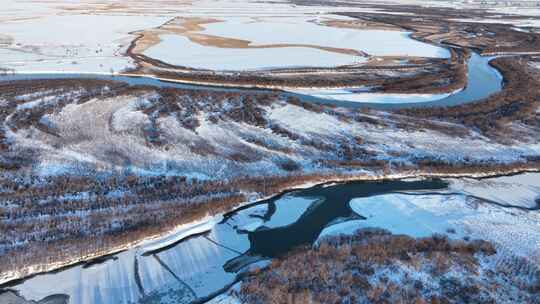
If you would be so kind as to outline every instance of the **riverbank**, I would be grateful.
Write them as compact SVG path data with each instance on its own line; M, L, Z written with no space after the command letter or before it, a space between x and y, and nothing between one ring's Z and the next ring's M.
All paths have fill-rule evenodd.
M224 214L233 213L246 207L256 205L263 201L280 197L287 193L303 189L329 184L357 181L379 181L396 180L442 178L472 178L479 179L514 175L529 172L540 172L540 166L533 168L521 168L496 171L448 173L441 172L435 173L425 173L420 172L414 173L393 174L373 177L367 176L349 176L327 180L313 180L299 185L291 184L286 186L277 193L266 196L255 201L249 201L231 205L226 207L225 211L210 215L208 214L196 221L192 222L183 222L164 233L148 236L135 241L89 255L47 265L35 265L23 271L2 273L0 277L0 286L9 286L20 281L20 280L44 273L61 270L74 265L89 263L105 256L110 256L131 249L139 247L144 248L144 251L153 250L168 246L180 239L184 239L188 238L192 235L196 235L211 228L212 223L218 223Z
M429 94L440 94L455 91L465 86L466 78L463 56L458 49L450 49L448 59L430 58L418 56L369 56L369 64L358 63L331 67L316 66L312 67L274 67L256 70L239 70L231 71L223 70L201 69L174 65L149 56L144 53L147 48L147 39L152 44L159 44L163 41L158 34L172 32L176 35L187 35L190 41L207 45L208 41L217 37L211 36L201 41L190 36L192 31L202 31L204 27L191 28L190 22L206 24L207 21L196 19L181 19L179 22L174 19L155 29L138 32L136 38L127 50L126 55L132 57L138 66L133 72L137 73L158 75L159 77L209 85L216 85L288 90L311 89L349 89L370 88L379 92L408 92L408 85L416 89L409 92ZM335 29L332 22L323 21L317 22L311 20L305 24L319 24L321 29ZM422 41L423 45L443 49L447 47L428 41ZM360 35L370 32L370 29L356 29L353 33ZM210 24L227 24L228 20L211 20ZM412 39L409 44L419 43L407 34L408 39ZM224 51L233 46L222 46ZM378 35L384 35L389 32L382 31ZM414 48L409 49L403 46L410 52L414 52ZM351 29L341 27L343 32ZM231 38L220 38L220 42ZM171 27L171 22L178 25ZM363 42L363 47L370 45ZM250 22L247 26L251 26L254 22Z
M395 208L393 204L402 200L381 203L379 197L403 196L421 206L424 212L431 212L437 223L434 227L427 213L408 224L400 221L397 214L393 220L404 226L415 227L413 231L422 231L431 227L453 239L459 239L467 236L473 239L479 238L494 242L499 258L508 257L507 250L525 253L536 248L531 242L539 239L522 231L537 212L512 208L524 204L511 196L495 202L490 201L490 189L497 191L523 186L520 191L528 194L528 200L536 198L530 191L535 189L534 176L521 174L510 177L484 178L475 182L467 178L435 180L415 178L368 181L350 181L342 183L323 184L300 190L287 192L269 199L234 209L226 215L207 232L203 225L197 225L193 231L183 230L173 238L166 238L159 250L159 242L129 250L101 260L42 274L11 284L11 288L27 298L37 300L52 293L65 295L76 301L79 293L85 291L94 293L96 285L109 290L100 303L104 303L118 295L117 289L126 291L137 299L146 299L157 292L162 297L168 295L162 291L172 288L183 300L176 303L191 303L194 299L213 298L217 291L241 278L251 281L252 275L263 274L265 270L257 271L257 267L264 267L270 263L258 254L274 256L274 252L278 252L277 263L289 255L289 250L302 245L308 246L316 240L328 237L328 231L349 233L348 229L336 230L342 226L346 228L352 225L372 227L379 227L373 221L381 216L379 209L383 208L389 212L404 212L403 217L413 216L407 212L411 206ZM47 282L54 279L63 281L75 273L83 278L61 286L49 286ZM176 280L193 287L191 300L185 301L187 294L174 284ZM108 273L122 269L123 278L104 281ZM357 205L366 200L370 202L366 211L359 211ZM493 225L512 225L500 232L489 228ZM503 247L514 242L518 237L520 246ZM486 193L477 192L479 186L487 186ZM215 284L201 284L211 278ZM382 221L386 225L393 227L392 221ZM471 222L468 217L479 217ZM197 264L192 264L192 259L199 260ZM169 271L174 275L167 280ZM489 233L480 238L479 233ZM460 224L454 221L459 219L464 222ZM502 203L511 205L501 208ZM431 202L438 197L437 203ZM356 217L350 215L359 212ZM462 183L467 185L463 190Z
M397 109L401 108L422 107L432 107L464 104L486 98L502 89L502 76L490 63L492 58L483 58L474 53L470 55L461 54L469 59L460 59L462 66L459 73L455 74L460 80L458 81L439 79L452 84L446 88L454 91L439 90L435 94L416 89L425 86L407 81L408 85L413 85L416 93L405 93L409 90L400 86L394 86L385 80L384 88L377 84L372 84L358 88L353 88L349 86L323 87L310 87L253 85L245 85L232 83L210 82L203 82L178 78L166 78L150 74L126 73L107 74L89 73L72 74L52 71L47 73L26 73L6 74L0 77L0 81L22 81L56 79L76 79L95 78L101 80L123 82L132 86L152 86L199 90L213 90L226 92L239 93L246 91L267 94L273 93L296 98L308 102L355 108L364 107ZM453 68L447 71L454 76Z

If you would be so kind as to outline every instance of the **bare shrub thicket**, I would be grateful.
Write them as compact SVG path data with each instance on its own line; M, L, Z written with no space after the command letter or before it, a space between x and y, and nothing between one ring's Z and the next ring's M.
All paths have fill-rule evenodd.
M441 108L423 108L403 110L398 112L409 116L430 118L455 122L471 128L478 129L487 136L504 140L509 138L511 133L510 122L518 122L533 128L538 126L540 121L536 111L540 106L539 91L540 83L538 76L529 71L527 56L520 58L498 58L493 63L503 74L505 81L505 87L502 91L491 96L484 100L478 102L457 106Z
M325 239L313 247L301 247L283 257L276 260L266 269L254 272L243 282L237 295L245 303L493 303L505 302L509 299L522 303L536 303L540 294L537 288L540 278L540 272L537 266L524 260L517 264L503 263L495 269L490 269L480 260L496 258L496 251L490 243L478 240L474 241L450 240L444 236L436 235L426 238L415 239L404 235L393 235L386 231L377 229L363 229L350 236L338 236ZM505 280L522 283L517 290L513 283L505 284Z

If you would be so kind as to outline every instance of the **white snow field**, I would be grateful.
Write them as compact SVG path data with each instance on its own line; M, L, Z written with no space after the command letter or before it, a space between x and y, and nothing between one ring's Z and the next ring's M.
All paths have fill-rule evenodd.
M5 0L0 15L0 69L19 72L58 72L103 73L118 72L134 67L134 63L125 53L129 45L136 37L135 32L156 27L175 17L192 17L199 16L218 18L225 21L209 25L203 33L212 35L251 40L253 45L283 43L357 49L376 55L405 55L435 57L445 57L449 54L443 49L409 39L405 32L363 31L329 27L310 22L329 18L342 18L328 13L351 10L346 7L294 6L285 1L268 3L250 0L232 1L211 1L203 0L190 3L183 1L140 1L136 3L123 1L113 4L106 2L83 3L59 0L44 2L35 0L25 1ZM148 55L177 65L213 69L253 69L300 66L330 66L364 62L363 57L335 53L307 47L297 47L254 49L230 49L199 46L182 37L172 35L161 37L162 42L147 51Z
M380 93L359 92L354 89L296 89L290 91L295 93L331 100L378 104L394 104L430 102L440 100L450 96L453 93L429 94L418 94Z
M461 9L465 10L472 9L484 9L495 14L507 14L531 16L540 16L540 7L537 6L535 1L500 1L492 0L494 1L446 0L372 0L371 3L408 5L417 5L427 7L444 7ZM339 0L329 0L329 4L331 2L339 3Z
M509 19L502 16L499 18L473 18L451 19L455 21L467 23L483 23L504 24L508 24L515 25L518 29L524 27L536 27L536 28L540 27L540 20L537 18L532 18L524 20L520 19L516 20L517 19Z
M134 66L132 60L123 54L135 36L128 34L130 32L157 26L165 22L167 18L159 17L118 16L98 15L70 15L49 14L30 19L16 19L0 22L0 33L9 38L10 42L0 48L0 68L22 72L107 72L120 71Z
M213 35L251 41L256 45L267 44L302 44L360 50L372 55L381 56L410 56L440 58L448 58L450 54L446 49L425 43L410 39L409 32L382 30L363 30L326 26L321 22L333 19L354 19L341 16L315 17L308 17L301 18L287 18L261 19L233 18L220 23L212 23L205 26L204 34Z
M3 0L0 12L0 69L21 72L56 72L101 73L119 72L133 67L133 62L125 53L128 46L136 37L135 32L156 27L175 17L195 17L216 18L225 21L207 25L202 33L252 41L253 45L281 43L300 43L361 50L373 55L401 55L435 57L447 57L448 53L444 49L409 39L405 32L340 29L321 25L316 22L329 18L345 18L330 13L351 11L375 13L392 13L377 9L357 7L333 6L330 0L327 6L297 6L284 1L226 0L170 1L164 0L118 1L114 3L107 1L82 2L78 1L54 0L47 1L31 0L27 1ZM179 65L213 69L256 69L273 67L310 66L330 66L363 62L363 58L303 47L287 48L250 49L246 50L204 47L197 45L182 37L165 37L161 43L147 51L148 55ZM450 1L397 1L393 3L461 7L469 5ZM492 11L516 14L540 15L539 8L506 8L496 7ZM539 26L533 18L528 22L522 22L517 26ZM196 58L197 54L206 57L207 61ZM500 22L510 22L502 17Z
M454 190L487 200L494 201L501 204L527 208L533 208L537 206L536 200L540 199L540 175L535 173L527 173L516 175L476 180L472 179L452 179L450 188Z

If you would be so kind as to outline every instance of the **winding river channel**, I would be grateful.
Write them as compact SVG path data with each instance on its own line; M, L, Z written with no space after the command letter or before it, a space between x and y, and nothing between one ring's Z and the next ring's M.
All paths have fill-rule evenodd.
M465 88L456 92L449 94L415 95L417 94L397 94L389 93L375 94L367 92L362 92L355 94L351 94L346 91L342 93L343 99L331 93L326 97L324 92L310 96L299 94L298 97L318 103L329 104L354 108L365 107L369 107L383 109L396 109L426 107L452 106L469 103L481 100L500 91L503 85L503 77L499 72L488 63L495 57L484 57L473 52L467 63L467 84ZM354 87L348 91L354 92Z
M468 71L467 84L465 88L451 94L437 94L420 96L416 94L375 94L367 92L354 93L355 87L342 92L343 100L337 95L325 97L325 94L312 93L282 92L286 96L294 96L306 101L352 108L369 107L383 109L392 109L420 107L450 106L474 102L486 98L502 89L503 78L499 72L489 64L493 57L483 57L473 52L467 63ZM0 81L33 80L58 79L95 79L124 82L132 86L141 85L159 87L167 87L194 90L203 90L237 92L264 93L270 92L269 90L197 85L161 79L150 76L135 76L100 74L54 73L38 73L34 74L8 74L0 76ZM359 101L350 101L350 96L356 94L362 97Z
M13 290L26 299L37 301L45 299L53 303L101 304L110 303L184 303L203 302L225 290L239 280L245 271L254 265L263 266L272 258L285 254L296 246L315 243L321 236L353 228L379 226L371 223L378 218L385 222L384 214L393 218L394 223L389 226L407 230L407 226L417 232L421 226L428 234L452 228L459 216L465 217L464 209L470 208L467 202L473 196L463 183L481 183L467 179L414 179L405 180L362 181L320 185L305 189L289 191L272 198L243 206L229 213L204 220L198 223L183 227L174 233L159 240L145 242L139 246L120 253L97 260L38 275L4 286L4 290ZM425 208L416 209L410 205L392 205L388 197L394 195L400 200L417 197L424 200L431 197L443 199L438 203L446 210L453 206L454 210L443 218L439 218L442 211L438 209L428 214ZM480 187L518 187L522 180L530 188L520 188L522 193L525 189L540 190L538 174L528 173L512 177L505 181L497 180L489 181ZM536 207L515 209L510 204L503 207L485 198L484 203L495 210L513 209L510 212L537 212ZM475 207L471 210L471 214L484 212ZM495 192L487 188L486 195ZM452 197L461 199L452 202ZM461 235L458 228L457 236Z

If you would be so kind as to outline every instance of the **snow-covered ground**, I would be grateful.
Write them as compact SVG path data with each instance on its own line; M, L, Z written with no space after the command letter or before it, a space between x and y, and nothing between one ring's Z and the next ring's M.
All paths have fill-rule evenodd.
M451 95L451 93L433 94L412 94L384 93L379 93L359 92L354 89L299 89L297 90L291 90L291 92L321 98L328 100L346 101L363 103L378 104L394 104L415 103L419 103L435 101L443 99Z
M295 197L290 195L286 195L275 203L276 207L272 212L270 218L265 218L265 214L269 212L269 206L265 204L250 208L248 210L238 212L236 216L229 221L238 231L253 231L262 227L271 228L283 227L298 220L306 211L310 207L317 203L318 199L311 198Z
M441 48L409 39L404 32L355 30L319 25L319 21L330 18L345 18L330 13L352 11L373 13L386 12L379 8L334 6L330 0L326 6L298 6L285 1L224 0L172 1L161 0L155 1L146 0L134 2L120 1L114 4L107 2L82 3L75 1L54 0L45 2L34 0L26 1L4 0L0 13L0 69L30 72L117 72L133 67L133 62L124 52L136 36L130 33L154 28L175 17L194 17L215 18L225 21L207 25L202 34L249 40L254 45L277 44L303 44L361 50L373 55L402 55L436 57L448 57L447 51ZM253 69L283 66L327 66L362 62L364 58L303 47L294 47L259 49L229 49L199 46L182 37L162 36L163 41L149 50L147 54L178 65L217 69ZM471 5L450 1L393 1L397 3L467 8ZM494 7L494 13L528 14L535 15L538 8L509 8ZM538 19L531 18L527 20L516 21L518 26L538 26ZM206 56L207 62L196 58L197 54ZM492 21L513 22L509 19L500 18ZM387 6L391 14L391 6Z
M188 303L198 297L206 296L232 283L239 272L234 271L228 272L230 265L261 260L244 255L251 245L245 227L264 226L269 228L284 227L294 222L312 206L318 202L316 198L303 197L296 193L278 199L273 207L267 203L242 210L223 221L211 220L210 233L190 238L165 250L146 255L147 250L170 245L171 236L121 253L99 264L95 264L88 267L76 266L57 272L36 276L12 287L28 300L41 299L52 294L67 294L74 303L86 304L115 303L119 304L160 299L160 303ZM483 262L498 262L515 255L524 257L536 263L540 260L540 234L534 232L540 230L540 214L536 211L526 211L503 207L470 197L467 191L460 193L454 188L455 180L451 180L451 188L440 193L390 193L354 199L349 203L354 212L365 217L365 220L355 220L329 226L321 233L320 238L343 233L351 233L359 228L378 227L386 229L396 234L406 234L416 237L426 237L435 233L447 235L451 238L483 239L493 242L499 251L495 258ZM528 186L532 183L538 185L538 174L523 174L518 176L494 178L501 182L491 186L496 187L510 179L512 184ZM192 225L190 229L178 229L177 239L191 233L196 234L201 232L200 225ZM225 294L215 299L213 303L236 303L234 298ZM464 179L463 183L471 183L469 179Z
M58 0L46 2L31 1L25 2L6 0L0 13L0 69L24 72L117 72L133 67L133 61L124 53L135 37L134 32L154 28L175 17L195 17L220 18L226 22L211 24L202 33L211 35L250 40L254 45L275 44L312 44L316 46L357 49L376 55L411 55L433 57L444 57L449 55L444 49L414 41L401 32L361 31L323 26L310 21L329 17L328 13L351 10L346 7L295 6L284 1L262 2L249 0L231 1L211 1L203 0L191 2L152 1L124 2L114 5L99 2L89 4ZM362 62L365 58L304 47L297 47L253 49L229 49L199 46L183 37L162 36L162 42L148 51L148 55L179 65L216 69L247 69L290 66L329 66Z
M389 125L383 128L368 122L345 121L326 113L317 113L277 99L272 106L263 107L265 119L274 126L281 126L304 140L292 140L272 131L269 126L261 128L253 125L227 119L213 123L209 118L213 113L200 113L196 117L199 124L195 131L185 128L176 116L182 113L169 113L157 118L153 127L151 122L152 116L143 112L140 107L162 106L153 90L141 96L122 96L91 100L81 104L71 103L55 112L44 116L51 129L56 131L60 137L39 130L33 127L19 129L15 132L8 128L7 136L16 148L39 150L34 168L39 175L52 175L68 172L77 173L87 167L97 167L106 170L122 169L128 163L130 169L141 174L156 174L179 175L207 179L227 178L241 174L253 175L286 172L278 166L285 160L293 160L303 167L304 172L317 171L317 160L321 158L336 159L336 139L351 140L361 137L364 141L361 147L377 154L378 159L391 159L396 162L409 162L419 158L433 158L443 161L477 161L494 159L502 163L522 160L525 156L537 154L540 145L533 143L519 143L508 145L490 141L473 131L467 131L464 136L457 136L419 127L404 129L390 127L399 122L399 117L392 117L383 112L365 117ZM164 147L147 146L145 131L152 126L165 143ZM254 159L249 162L236 162L228 156L241 150ZM227 105L216 111L223 112L241 106L238 102L226 101ZM464 131L462 126L430 121L446 128L453 128L460 132ZM200 147L213 147L213 154L199 154L195 148ZM310 139L318 141L331 149L320 149L308 144ZM202 109L209 101L202 99L191 100ZM27 101L32 107L41 104L32 99ZM37 98L43 102L52 103L46 98ZM187 94L182 98L191 98ZM218 102L225 102L218 97ZM284 153L285 148L291 152ZM264 144L253 144L260 141Z
M77 174L87 169L111 172L126 169L142 176L146 174L180 175L190 178L223 180L240 176L280 175L289 173L280 165L290 160L306 173L321 173L321 160L340 160L341 147L353 147L360 156L411 164L423 158L452 162L479 161L515 162L538 154L540 144L519 137L512 146L494 141L473 130L464 132L463 126L435 121L427 121L440 129L388 113L375 111L339 117L329 111L320 113L277 99L259 109L265 124L259 125L242 121L226 111L244 113L245 104L229 96L201 98L186 93L175 100L188 100L196 113L181 112L189 107L173 102L181 111L149 114L151 106L161 102L157 92L150 90L144 94L97 98L78 103L77 94L49 96L24 96L14 110L25 117L23 112L36 108L55 105L69 97L68 105L49 111L38 120L40 127L50 128L51 134L31 124L15 128L5 125L7 140L14 150L32 151L32 170L43 176L67 173ZM259 207L246 213L245 217L230 220L237 226L216 224L217 218L195 227L181 227L176 233L158 241L146 243L146 247L127 251L103 263L87 267L77 266L58 272L32 278L14 288L26 297L37 300L53 293L67 293L75 303L129 303L143 298L164 297L174 304L208 294L233 281L236 274L225 272L223 265L245 252L250 244L247 235L237 231L252 231L262 226L281 227L293 222L318 200L311 198L296 198L288 196L279 201L287 203L288 213L281 207L267 222L254 215L265 214L269 208ZM157 26L179 12L169 7L155 7L143 17L125 7L60 9L55 1L42 6L7 0L7 9L0 12L0 67L20 71L117 71L133 65L122 53L134 37L130 32ZM452 181L451 189L464 194L452 196L445 194L428 195L396 194L354 200L350 204L357 213L368 216L367 220L340 224L351 229L359 225L381 226L396 232L420 236L455 229L455 235L485 238L512 252L535 258L539 256L538 217L536 212L505 208L468 198L468 195L522 207L532 207L538 193L537 177L531 175L490 180ZM325 27L329 37L311 37L308 27L323 27L308 21L303 10L289 12L292 20L302 20L301 24L283 25L280 18L275 26L288 34L288 26L298 27L298 32L291 32L291 40L280 41L282 34L258 37L249 31L238 31L244 23L234 24L226 30L261 43L327 43L331 46L354 47L378 37L369 32L363 41L354 40L361 36L357 31L346 37L331 34L332 28ZM245 13L274 14L265 3L249 6L252 11L233 11L244 2L231 1L234 5L221 12L209 3L185 14L195 15L210 11L222 17ZM338 59L337 53L299 46L296 60L321 60L324 53ZM171 244L190 234L211 230L208 235L187 240L170 250L147 256L141 253ZM398 32L393 38L395 50L409 52L403 43L412 41ZM163 146L148 144L145 132L154 128L163 142ZM260 64L259 60L247 54L229 54L247 65ZM275 51L289 48L251 49L268 52L280 65L284 55ZM199 122L192 130L182 120L184 114ZM438 50L419 45L414 51L429 52ZM249 160L235 161L239 150ZM222 31L218 23L207 31ZM206 155L196 149L212 147ZM87 32L90 24L92 35L80 35ZM337 232L345 231L336 226L330 226ZM171 48L160 49L167 56ZM291 5L279 4L283 11ZM354 171L370 173L367 168ZM386 42L391 32L384 32ZM314 52L313 56L306 56L308 50ZM224 61L222 52L216 59ZM185 2L176 7L185 9ZM6 123L16 116L11 114Z
M373 0L369 2L375 3L395 5L417 5L425 7L444 7L467 10L472 9L484 9L495 14L506 14L530 16L540 16L540 9L534 1L502 1L492 0L488 1L452 0ZM329 3L333 1L339 3L339 0L329 0Z
M511 19L502 17L497 19L495 18L479 18L475 19L473 18L467 19L468 18L456 19L451 19L454 21L469 23L485 23L504 24L508 24L516 26L519 29L523 27L540 27L540 18L520 19Z
M526 173L517 175L483 179L478 180L470 179L452 179L450 188L454 190L487 200L493 201L501 204L529 208L535 208L539 204L535 201L540 199L540 175L535 173Z
M539 212L522 211L496 206L488 203L467 199L466 195L439 195L390 194L362 199L354 199L350 204L354 211L367 218L359 227L377 227L386 229L396 234L406 234L415 237L422 237L429 236L435 233L447 234L451 237L461 238L467 236L473 239L482 239L490 241L510 252L520 256L536 259L540 258L540 234L534 232L540 230L540 216Z
M52 71L75 72L117 72L134 66L132 60L123 54L134 38L129 32L157 26L165 22L168 18L160 17L115 16L99 15L75 15L49 14L29 19L17 19L0 22L0 33L10 38L10 42L0 48L0 68L25 72L43 72Z
M361 30L326 26L320 23L335 18L331 17L308 18L286 18L264 19L240 18L230 19L223 22L208 24L202 33L206 34L251 41L256 45L273 44L301 44L358 50L363 51L371 55L382 56L410 56L440 58L449 58L449 52L443 48L413 40L408 37L408 32L376 30ZM340 20L345 18L339 16Z
M530 62L529 65L530 66L534 69L539 70L540 70L540 62Z

